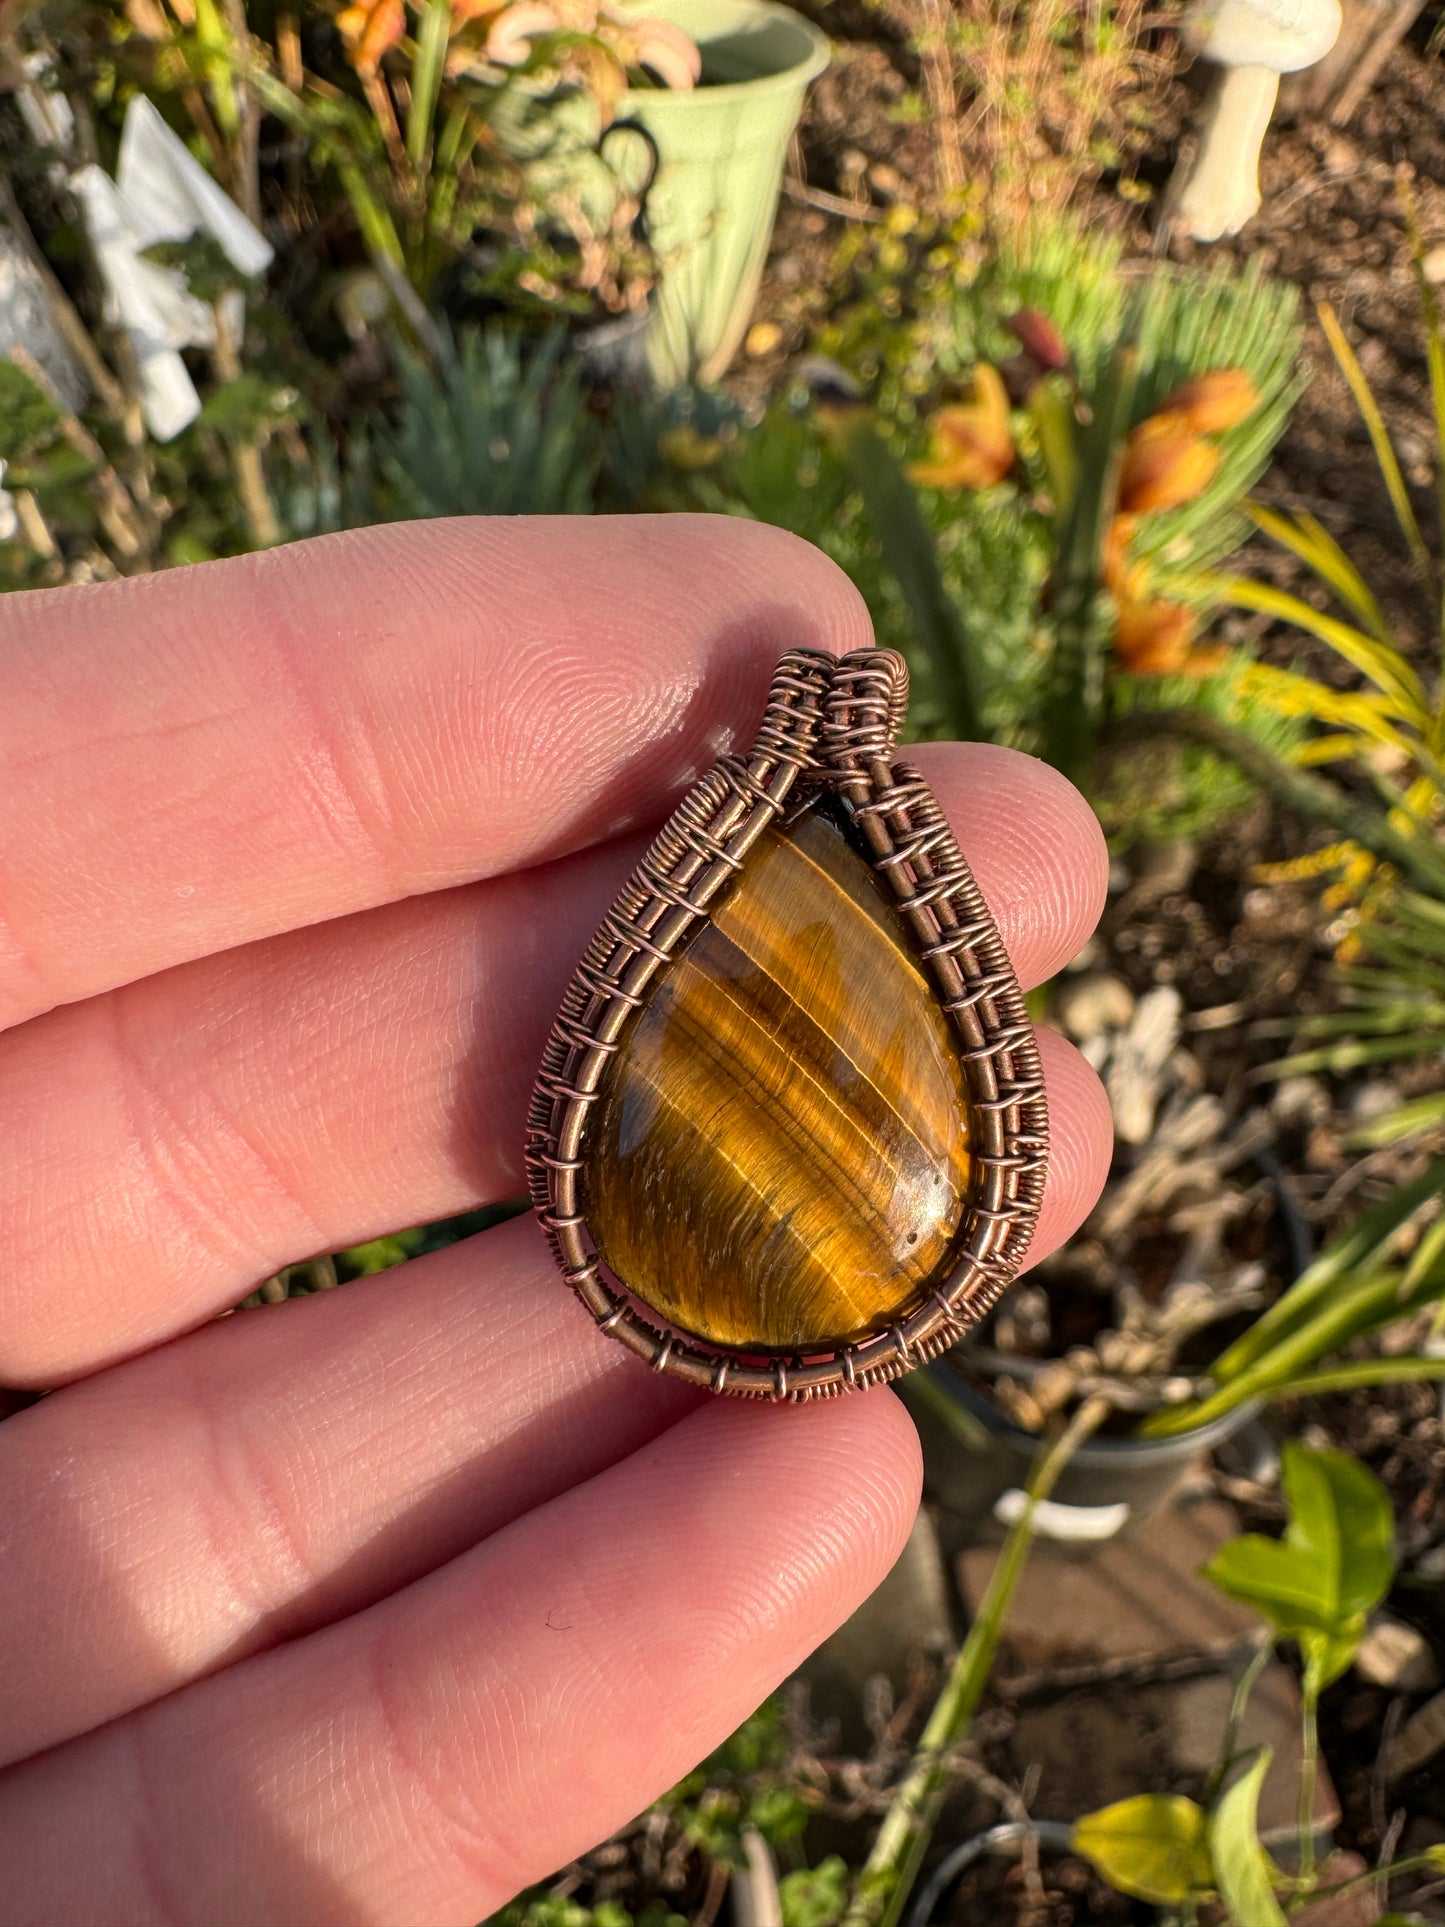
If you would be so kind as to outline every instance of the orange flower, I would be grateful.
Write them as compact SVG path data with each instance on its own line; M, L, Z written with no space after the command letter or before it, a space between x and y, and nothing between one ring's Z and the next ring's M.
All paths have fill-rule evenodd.
M1219 448L1203 440L1179 415L1159 414L1144 421L1129 434L1119 481L1118 504L1123 512L1138 514L1157 513L1197 499L1209 483L1221 460Z
M979 363L973 377L973 400L939 409L931 419L932 441L930 459L910 465L909 478L922 485L940 488L984 489L997 485L1012 471L1018 456L1010 433L1008 393L999 371L988 363Z
M1117 601L1143 602L1147 592L1149 573L1148 564L1141 559L1130 557L1129 550L1141 518L1136 514L1116 514L1110 521L1103 544L1102 577L1104 584Z
M1144 602L1120 598L1117 605L1114 647L1121 668L1138 675L1175 674L1189 667L1194 633L1194 616L1187 607L1158 598Z
M382 57L401 39L405 25L403 0L355 0L337 18L337 25L342 35L350 62L357 74L365 79L375 75Z
M1195 434L1219 434L1237 425L1257 409L1260 397L1247 371L1232 368L1211 371L1195 378L1175 390L1160 404L1157 415L1176 417Z

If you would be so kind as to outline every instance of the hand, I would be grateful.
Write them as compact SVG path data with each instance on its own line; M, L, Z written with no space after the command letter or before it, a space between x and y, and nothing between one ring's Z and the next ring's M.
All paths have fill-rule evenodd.
M374 530L125 583L6 598L0 618L0 1384L56 1389L0 1426L0 1919L28 1923L472 1923L633 1816L738 1724L883 1577L909 1531L920 1475L911 1423L887 1390L796 1409L718 1400L652 1375L591 1326L527 1217L338 1292L216 1319L284 1263L519 1192L524 1112L542 1043L577 956L656 822L735 733L745 741L782 648L865 646L864 609L832 564L786 535L735 520L462 521ZM1048 978L1085 940L1103 900L1106 855L1090 812L1056 773L1002 749L940 745L917 753L953 819L1026 985ZM1110 1137L1093 1074L1057 1036L1043 1036L1054 1144L1037 1256L1067 1237L1097 1194Z

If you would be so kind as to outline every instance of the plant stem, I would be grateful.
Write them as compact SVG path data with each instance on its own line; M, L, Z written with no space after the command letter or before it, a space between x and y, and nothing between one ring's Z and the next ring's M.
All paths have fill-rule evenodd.
M257 549L273 546L281 540L281 532L267 487L260 448L255 440L239 435L233 444L232 452L238 488L252 545ZM223 382L236 381L242 373L238 343L233 339L223 301L215 304L216 335L213 356L217 374Z
M101 524L123 561L139 571L147 571L152 567L146 522L131 495L94 437L67 407L46 372L27 350L19 346L10 351L9 359L51 400L59 416L60 431L66 442L94 466Z
M1428 1871L1439 1874L1441 1862L1429 1850L1372 1868L1343 1882L1317 1887L1311 1896L1311 1900L1324 1901L1350 1896L1362 1890L1380 1885L1382 1899L1384 1884L1407 1873Z
M1274 1639L1266 1634L1237 1680L1231 1699L1217 1764L1210 1775L1203 1804L1212 1806L1238 1753L1238 1736L1249 1699L1261 1674L1273 1655Z
M248 219L259 229L262 223L259 174L259 131L262 114L261 105L247 78L249 61L239 59L236 91L239 97L239 122L236 134L232 170L236 188L236 197ZM249 37L243 0L222 0L225 22L235 48L245 50Z
M1106 1401L1095 1397L1082 1405L1064 1432L1042 1451L1029 1482L1027 1507L1008 1535L976 1617L931 1712L910 1767L892 1799L866 1863L855 1884L841 1927L897 1927L930 1841L951 1776L947 1755L963 1740L985 1689L1009 1604L1023 1571L1032 1541L1037 1504L1047 1497L1075 1449L1101 1424L1109 1409Z
M1302 1692L1301 1755L1298 1822L1298 1851L1300 1880L1307 1887L1313 1883L1315 1868L1315 1835L1314 1816L1318 1755L1318 1689L1310 1676L1310 1669L1307 1663Z

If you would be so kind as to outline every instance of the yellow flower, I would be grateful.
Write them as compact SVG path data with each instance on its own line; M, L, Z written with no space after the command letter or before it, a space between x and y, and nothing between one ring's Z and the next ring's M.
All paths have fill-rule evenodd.
M1159 414L1146 420L1132 431L1127 442L1118 487L1118 507L1126 513L1139 514L1158 513L1197 499L1212 478L1221 460L1219 448L1204 440L1178 415Z
M1198 434L1217 434L1228 430L1246 419L1259 405L1259 395L1249 374L1242 369L1219 369L1200 375L1172 392L1160 405L1157 414L1177 417L1187 428Z
M1010 433L1008 395L1001 375L991 364L979 363L973 377L973 400L940 408L931 420L932 444L929 459L910 465L909 478L925 487L984 489L997 485L1012 471L1018 456Z

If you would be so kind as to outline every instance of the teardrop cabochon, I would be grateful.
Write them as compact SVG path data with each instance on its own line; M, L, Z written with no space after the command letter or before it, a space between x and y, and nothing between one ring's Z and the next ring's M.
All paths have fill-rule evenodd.
M907 667L889 650L833 657L797 650L782 657L753 750L721 761L686 797L625 887L580 962L548 1042L529 1113L527 1156L531 1194L565 1277L598 1323L654 1366L719 1391L798 1400L891 1378L941 1351L984 1314L1015 1276L1038 1218L1048 1149L1043 1083L1033 1031L998 932L926 781L891 758L907 701Z

